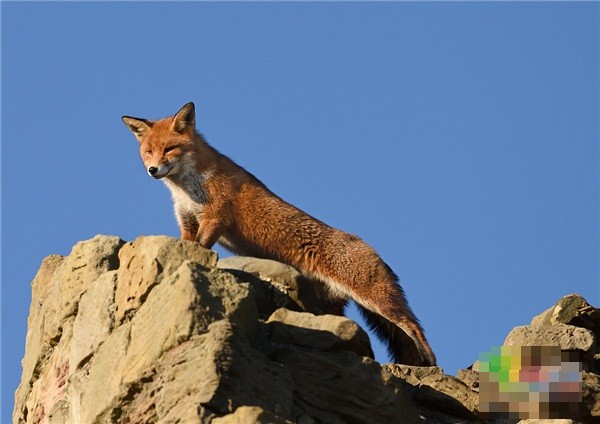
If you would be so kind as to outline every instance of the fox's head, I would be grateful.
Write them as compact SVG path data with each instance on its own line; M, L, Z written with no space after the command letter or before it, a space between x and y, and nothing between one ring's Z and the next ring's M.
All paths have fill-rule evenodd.
M149 175L157 179L176 174L185 163L190 162L191 157L194 153L195 127L195 106L190 102L185 105L173 116L155 121L127 116L123 116L122 120L133 133L140 143L140 154Z

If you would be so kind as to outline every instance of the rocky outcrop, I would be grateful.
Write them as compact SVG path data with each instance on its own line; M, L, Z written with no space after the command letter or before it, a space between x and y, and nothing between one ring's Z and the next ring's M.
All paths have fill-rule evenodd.
M218 260L216 254L194 243L166 237L141 237L128 244L116 237L100 236L77 244L67 257L52 255L45 259L32 283L32 296L21 384L16 391L13 423L409 423L457 423L478 422L479 378L477 365L460 371L456 377L445 375L439 367L415 367L393 364L382 366L374 360L368 336L356 323L344 317L322 314L318 290L292 268L273 261L237 257ZM506 343L556 344L581 354L584 363L582 419L591 422L600 416L600 379L597 366L598 310L574 294L534 319L531 326L514 329Z
M365 422L371 419L382 422L419 422L416 409L406 396L400 383L374 360L366 333L354 322L339 316L317 316L303 311L314 288L291 268L275 263L267 263L259 277L241 270L240 262L224 261L218 269L216 253L201 248L198 244L165 237L142 237L128 244L114 237L99 236L77 244L68 257L51 256L45 259L32 284L33 294L21 384L15 394L14 423L88 423L215 422L220 423L251 422Z

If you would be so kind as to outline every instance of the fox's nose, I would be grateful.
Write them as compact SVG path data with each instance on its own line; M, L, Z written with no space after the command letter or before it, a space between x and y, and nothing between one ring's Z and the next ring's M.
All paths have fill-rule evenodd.
M152 166L148 168L148 173L153 176L154 175L157 173L158 169L157 167Z

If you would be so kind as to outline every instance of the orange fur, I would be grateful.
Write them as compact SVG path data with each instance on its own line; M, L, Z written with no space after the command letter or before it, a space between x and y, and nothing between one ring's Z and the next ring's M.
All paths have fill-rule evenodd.
M203 137L196 131L194 104L189 102L174 116L154 121L125 116L123 120L139 140L142 159L150 175L164 180L172 193L182 239L193 240L210 249L216 241L236 254L272 259L291 265L308 277L324 284L323 290L332 312L340 313L346 301L351 297L357 302L367 321L381 338L387 341L389 351L395 361L415 365L436 365L436 360L419 324L408 304L396 276L371 247L359 238L331 227L307 214L278 197L254 176L207 144Z

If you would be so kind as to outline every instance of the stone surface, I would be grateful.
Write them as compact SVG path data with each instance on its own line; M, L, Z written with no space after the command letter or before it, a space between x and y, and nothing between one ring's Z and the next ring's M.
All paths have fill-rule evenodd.
M267 322L271 340L278 343L286 343L323 350L351 350L362 356L374 358L367 333L353 321L344 317L333 315L316 316L310 313L292 311L282 308L273 313Z
M594 333L597 340L600 335L600 308L596 308L592 306L581 296L577 294L571 294L560 299L556 304L539 315L533 318L531 324L535 326L543 325L566 324L588 329Z
M49 340L59 340L61 335L62 324L66 318L76 314L81 295L85 292L90 284L104 272L117 269L119 265L118 250L124 242L117 237L103 236L97 236L92 239L78 243L73 247L72 251L59 265L50 279L49 283L51 287L44 301L45 307L44 316L45 320L44 329L46 336Z
M442 368L436 366L432 367L425 367L396 364L387 364L383 367L397 377L414 386L418 386L424 378L437 374L443 374Z
M353 422L395 423L402 422L407 424L420 422L416 410L395 378L389 373L381 368L377 362L365 357L360 357L353 352L341 351L314 353L291 347L278 349L272 358L284 365L291 375L294 382L295 404L308 416L319 422L335 424Z
M593 419L600 423L600 375L594 374L582 370L582 414L581 418L591 420Z
M313 282L303 276L294 268L273 260L234 256L218 260L217 266L222 269L227 270L243 281L248 281L254 286L259 303L259 310L265 318L278 308L285 308L297 311L306 311L322 315L325 311Z
M419 403L427 406L433 409L439 410L455 416L472 419L477 417L477 410L479 402L479 394L468 387L465 383L453 376L442 374L434 374L426 377L421 381L417 395L414 399Z
M225 321L219 321L209 325L208 332L193 337L167 352L158 359L150 373L140 380L134 391L129 393L129 401L122 399L116 405L122 405L115 416L120 420L139 417L139 422L155 421L162 422L176 422L184 417L202 421L233 413L236 408L245 405L259 406L266 411L286 417L291 417L293 383L289 375L281 365L272 362L259 352L252 348L240 332L236 330L232 324Z
M282 419L259 407L253 406L242 406L237 409L231 414L216 418L211 422L214 424L239 424L258 423L281 424L292 424L293 421Z
M452 377L437 367L414 367L391 364L383 366L374 361L367 335L357 324L342 316L322 314L328 307L312 282L283 264L251 258L233 258L218 262L216 254L195 244L166 237L140 237L130 244L112 236L98 236L77 244L68 256L51 255L44 259L32 283L32 295L21 383L15 394L13 423L59 424L68 423L300 423L467 423L478 422L478 363ZM579 296L569 295L534 320L534 325L514 328L505 344L534 345L560 345L564 350L585 352L581 418L584 423L600 422L600 380L594 360L599 356L594 340L598 311ZM496 420L495 424L512 424L520 421ZM572 420L543 421L567 424ZM537 420L521 420L533 424Z
M595 349L595 339L593 333L589 330L569 325L560 324L545 326L519 326L514 328L507 336L504 343L505 346L560 346L561 350L576 350L592 355Z
M60 387L60 395L64 394L64 373L71 370L65 346L70 345L73 322L78 311L80 298L101 274L119 268L118 251L124 242L117 237L100 235L88 240L77 243L67 257L52 255L44 259L40 268L32 283L32 299L28 321L28 331L26 339L25 356L22 362L23 370L21 382L15 395L15 412L19 409L26 415L42 421L47 419L47 415L61 397L55 388ZM46 390L55 393L51 396L43 393Z
M406 384L411 386L406 389L412 400L421 406L430 409L434 409L445 414L469 420L477 417L478 393L469 388L465 383L455 377L444 374L440 367L422 367L394 364L388 364L383 367L395 376L403 380Z
M479 392L479 372L471 369L458 369L456 377L468 386L472 390Z
M116 310L115 317L117 321L121 322L134 313L154 286L158 284L164 276L168 276L179 267L184 260L194 261L206 267L215 267L217 260L217 256L215 252L202 248L198 243L161 236L148 236L139 238L132 242L126 243L119 251L119 259L123 265L119 267L118 274L119 283L115 296Z
M51 354L56 344L46 336L44 329L45 325L44 315L45 307L43 300L48 297L48 293L52 287L49 283L55 271L62 262L64 258L57 255L51 255L44 259L32 283L32 300L28 320L28 327L25 350L26 354L21 362L23 367L21 382L15 397L20 398L26 397L31 389L34 382L39 376L41 369Z
M375 362L362 356L372 355L367 335L358 325L344 317L294 312L282 309L273 315L269 323L262 322L259 309L274 311L274 298L266 309L262 295L275 287L270 282L259 280L263 287L256 290L257 277L251 282L216 267L216 255L194 244L164 237L142 237L128 244L115 237L99 236L75 246L71 255L64 257L54 255L45 259L32 285L32 299L22 381L15 395L14 423L75 423L276 422L364 422L371 416L383 423L396 422L403 416L409 422L419 422L415 409L403 392L401 385ZM305 289L289 290L299 309L310 303L296 295ZM289 288L298 277L287 268L288 278L282 284Z
M228 322L237 326L241 332L249 335L253 334L256 321L255 305L245 284L236 284L230 275L217 270L208 271L196 262L185 261L174 273L153 289L130 322L121 325L118 330L109 336L98 352L98 357L90 360L87 380L83 382L86 386L99 388L99 392L90 391L89 397L84 393L81 404L83 422L91 422L99 417L127 416L122 405L126 400L132 402L140 386L157 378L155 368L165 353L183 344L194 336L206 333L212 323L223 321L226 317ZM106 373L112 371L113 375L106 379ZM201 379L206 376L195 374L196 378ZM154 407L160 412L160 403ZM204 346L204 355L208 348Z
M113 299L117 281L117 275L116 271L111 271L103 274L95 280L87 292L82 295L80 300L78 312L74 320L73 339L71 344L70 367L72 369L78 368L82 362L92 355L111 332L114 327L114 304Z

